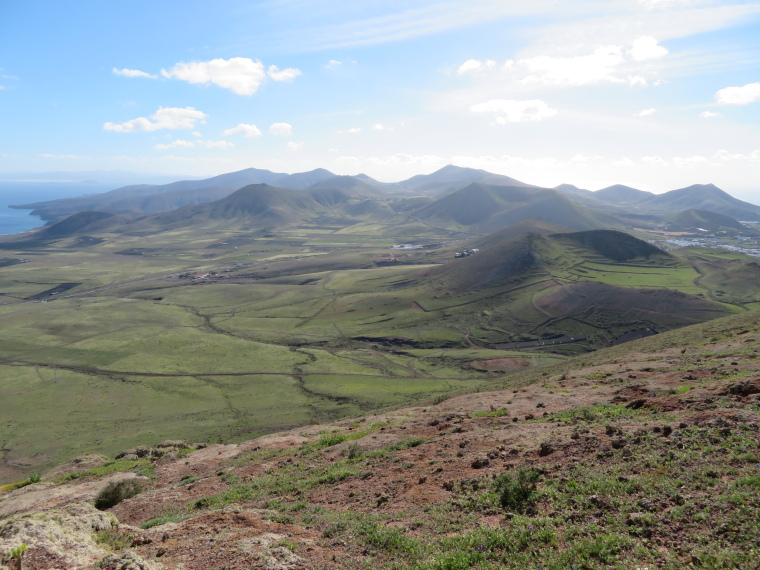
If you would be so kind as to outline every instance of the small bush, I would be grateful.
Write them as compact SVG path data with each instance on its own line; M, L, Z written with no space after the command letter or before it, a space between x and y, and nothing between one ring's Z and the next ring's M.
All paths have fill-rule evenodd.
M94 506L100 510L106 510L118 504L122 501L137 495L142 491L142 483L134 479L130 479L110 483L99 493L95 500Z
M322 434L318 442L318 446L323 447L330 447L336 445L345 441L349 438L346 434L333 433L327 434Z
M171 512L159 517L154 518L147 521L141 524L140 527L142 529L147 529L151 528L165 524L175 522L179 522L186 519L189 515L185 513L179 512Z
M494 409L496 410L472 412L469 417L489 417L494 418L501 417L510 415L508 409Z
M399 451L415 447L427 442L425 438L418 437L414 437L397 442L388 447L395 451Z
M135 537L131 533L123 531L119 529L108 529L106 530L98 531L95 536L97 543L107 545L112 551L120 551L131 546Z
M520 467L515 475L503 474L499 475L494 481L494 487L499 496L499 502L504 509L521 513L525 512L527 508L531 506L535 498L536 485L541 475L537 470Z
M9 491L17 489L22 488L29 485L38 483L41 481L41 477L38 473L34 473L25 480L18 482L0 486L0 491Z
M362 449L359 444L354 442L349 445L346 453L349 460L358 460L364 455L364 451Z
M181 486L189 485L198 481L199 477L193 475L187 474L183 476L182 477L179 484Z

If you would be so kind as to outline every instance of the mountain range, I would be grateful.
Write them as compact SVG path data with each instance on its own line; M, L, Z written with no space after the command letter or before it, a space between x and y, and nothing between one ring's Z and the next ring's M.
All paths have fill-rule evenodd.
M88 211L100 212L100 227L154 228L185 226L205 219L218 220L228 217L240 222L246 217L246 228L259 224L277 226L313 221L325 216L342 219L345 225L376 220L424 230L424 226L468 234L486 234L525 220L535 220L580 231L593 229L656 228L682 231L711 230L753 234L737 220L760 221L760 206L739 200L711 184L694 185L657 195L619 184L593 192L564 184L553 189L540 187L482 170L448 166L431 174L419 175L397 183L381 183L365 175L338 176L322 168L292 175L251 168L202 180L179 181L163 185L139 185L123 187L106 193L12 206L27 209L52 224L75 214ZM91 231L70 222L68 232ZM80 223L94 220L91 216L77 218ZM114 215L110 221L104 221L104 213ZM54 234L46 231L39 235L49 238Z

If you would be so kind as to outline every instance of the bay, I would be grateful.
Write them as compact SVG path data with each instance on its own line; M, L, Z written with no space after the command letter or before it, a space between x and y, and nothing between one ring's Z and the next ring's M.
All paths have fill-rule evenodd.
M116 183L79 182L15 181L0 181L0 235L4 235L21 233L46 224L39 217L30 215L31 210L22 210L8 207L14 204L26 204L64 198L76 197L89 194L106 192L124 185Z

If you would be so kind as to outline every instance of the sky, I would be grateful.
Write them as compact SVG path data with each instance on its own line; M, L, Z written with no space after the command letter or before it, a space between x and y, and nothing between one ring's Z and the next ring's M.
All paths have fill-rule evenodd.
M288 173L325 168L337 174L365 174L386 182L435 171L447 164L483 169L547 187L568 183L593 190L619 183L654 192L710 182L737 196L760 202L760 1L666 0L235 0L202 1L0 0L0 180L76 176L129 172L131 178L207 176L253 167Z

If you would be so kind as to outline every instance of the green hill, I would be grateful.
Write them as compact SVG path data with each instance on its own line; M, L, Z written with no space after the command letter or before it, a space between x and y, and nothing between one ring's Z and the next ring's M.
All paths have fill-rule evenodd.
M466 230L473 233L489 233L522 221L531 220L556 224L578 230L585 230L612 226L616 221L606 213L593 210L572 200L565 195L554 190L516 186L497 186L475 183L441 198L417 211L414 216L424 222L455 230Z
M479 183L491 185L526 187L536 187L510 177L491 173L484 170L459 167L452 165L448 165L429 175L417 175L394 185L399 189L429 196L443 196L473 183Z
M611 230L595 230L590 231L556 234L550 236L557 240L569 240L577 243L609 259L620 262L638 258L648 259L652 256L672 257L668 253L644 241L623 232Z
M653 196L641 203L641 207L651 210L656 213L674 213L685 210L692 209L705 210L732 217L738 220L760 220L760 206L739 200L731 196L713 184L696 184L688 187Z
M287 175L275 173L267 170L250 168L201 180L186 180L160 185L131 185L103 193L36 203L15 205L11 207L26 209L33 209L33 215L37 215L47 221L60 219L81 211L94 210L115 213L153 212L165 211L187 205L210 201L221 198L246 185L260 183L270 183Z
M44 239L55 239L62 238L89 233L94 233L107 231L112 227L125 223L128 219L110 213L93 211L83 211L75 214L61 221L50 226L45 227L34 235L35 238Z
M596 191L594 193L594 197L601 202L618 204L625 203L638 203L653 197L653 193L640 190L620 184L616 184Z
M318 202L309 192L278 188L264 184L257 184L247 186L222 199L205 204L184 207L173 211L149 217L136 223L135 227L150 227L161 229L192 226L223 221L227 223L236 221L265 226L278 226L294 224L312 218L325 210L325 204ZM329 205L329 200L326 196L325 200Z
M530 233L545 235L570 232L572 230L565 226L529 219L511 225L481 237L475 238L467 243L467 247L471 249L483 249L498 245L506 240L518 237L523 234Z
M744 233L757 233L745 226L732 217L714 212L692 208L673 214L662 217L662 221L670 225L670 229L693 231L700 229L708 230L712 232L725 231Z

